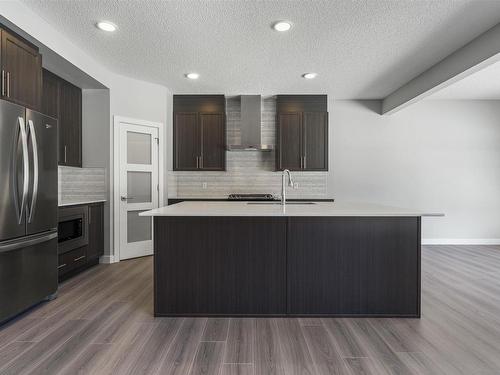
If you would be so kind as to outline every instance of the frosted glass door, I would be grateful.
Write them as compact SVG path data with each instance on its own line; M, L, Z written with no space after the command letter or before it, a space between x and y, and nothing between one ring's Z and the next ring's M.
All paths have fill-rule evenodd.
M120 236L120 259L125 259L153 254L152 218L139 216L141 212L158 207L158 132L157 128L127 123L123 123L120 127Z

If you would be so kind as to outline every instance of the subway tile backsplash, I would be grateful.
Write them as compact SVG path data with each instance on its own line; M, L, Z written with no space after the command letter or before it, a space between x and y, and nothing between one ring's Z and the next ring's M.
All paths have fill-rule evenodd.
M169 172L168 186L169 198L223 198L232 193L270 193L278 195L281 193L281 172L275 172L275 151L268 152L252 151L232 151L226 153L226 164L227 170L223 172ZM291 198L327 198L327 172L292 172L294 180L298 185L297 189L288 188L287 195ZM275 97L263 99L261 120L262 138L263 144L276 144L275 116L276 112L276 102ZM227 144L235 144L240 143L240 107L239 98L227 98L226 103L227 131Z
M60 205L64 204L95 200L103 200L107 199L106 192L106 168L79 168L59 166L58 169L58 200Z

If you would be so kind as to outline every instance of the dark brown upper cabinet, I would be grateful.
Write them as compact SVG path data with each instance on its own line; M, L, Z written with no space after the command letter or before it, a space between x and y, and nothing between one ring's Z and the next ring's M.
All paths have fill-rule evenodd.
M225 132L225 97L221 95L174 95L173 103L174 171L225 171L225 164L226 137Z
M13 33L1 28L1 64L1 98L29 108L39 111L41 107L42 77L42 58L37 47L17 36Z
M174 170L196 170L199 166L199 157L201 153L200 136L200 131L198 121L198 113L194 112L179 112L174 114Z
M42 113L43 113L54 118L59 118L59 86L60 78L47 70L43 69L42 107Z
M80 88L72 84L52 73L44 69L43 78L42 112L59 120L59 148L58 152L59 158L59 165L78 167L82 167L82 92Z
M62 153L59 157L60 164L68 166L82 167L82 93L81 89L66 81L62 80L60 84L59 103L59 146Z
M277 135L276 166L277 170L289 169L295 171L328 171L328 126L327 95L277 95Z
M201 153L200 168L204 170L225 170L225 138L225 113L199 113L199 121L201 132Z

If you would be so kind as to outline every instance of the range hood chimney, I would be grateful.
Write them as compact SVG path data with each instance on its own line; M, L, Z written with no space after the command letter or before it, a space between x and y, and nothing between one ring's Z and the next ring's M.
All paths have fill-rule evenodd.
M273 149L273 145L267 145L262 143L261 126L261 95L240 95L241 105L241 144L227 146L229 151L269 151Z

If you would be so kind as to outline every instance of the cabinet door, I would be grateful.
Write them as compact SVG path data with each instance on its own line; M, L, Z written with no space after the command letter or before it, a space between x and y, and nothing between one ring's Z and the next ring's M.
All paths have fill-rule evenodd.
M289 221L287 233L288 239L287 265L288 295L288 312L292 314L369 315L382 316L420 316L420 218L414 217L291 217ZM310 245L313 238L315 245Z
M1 61L3 77L2 97L8 100L16 103L36 110L40 110L41 104L42 75L41 56L36 48L30 45L7 31L1 30Z
M60 84L59 101L59 120L60 160L62 165L78 167L82 166L81 144L82 134L81 111L81 89L65 81L61 80Z
M87 251L87 256L89 259L101 256L104 254L104 229L103 204L101 203L89 205L89 241Z
M200 167L204 170L225 170L225 137L224 114L220 113L202 113L199 115L201 132L201 144L202 148L201 153Z
M302 113L298 112L293 113L278 113L278 141L277 166L279 170L287 169L292 170L300 170L302 166Z
M361 292L360 269L360 235L358 217L329 217L325 218L315 217L302 218L294 217L289 219L288 230L287 276L288 280L288 313L295 314L330 314L347 315L360 313L360 296ZM310 243L314 238L314 246Z
M209 314L238 315L285 314L286 307L286 219L272 217L155 217L155 315L205 315Z
M195 170L199 168L200 150L200 131L198 121L198 112L184 112L182 113L174 113L174 170Z
M59 116L59 78L52 73L44 69L43 72L43 78L42 101L42 113L57 119Z
M303 169L313 171L324 171L328 170L328 117L326 112L304 112L303 117Z

